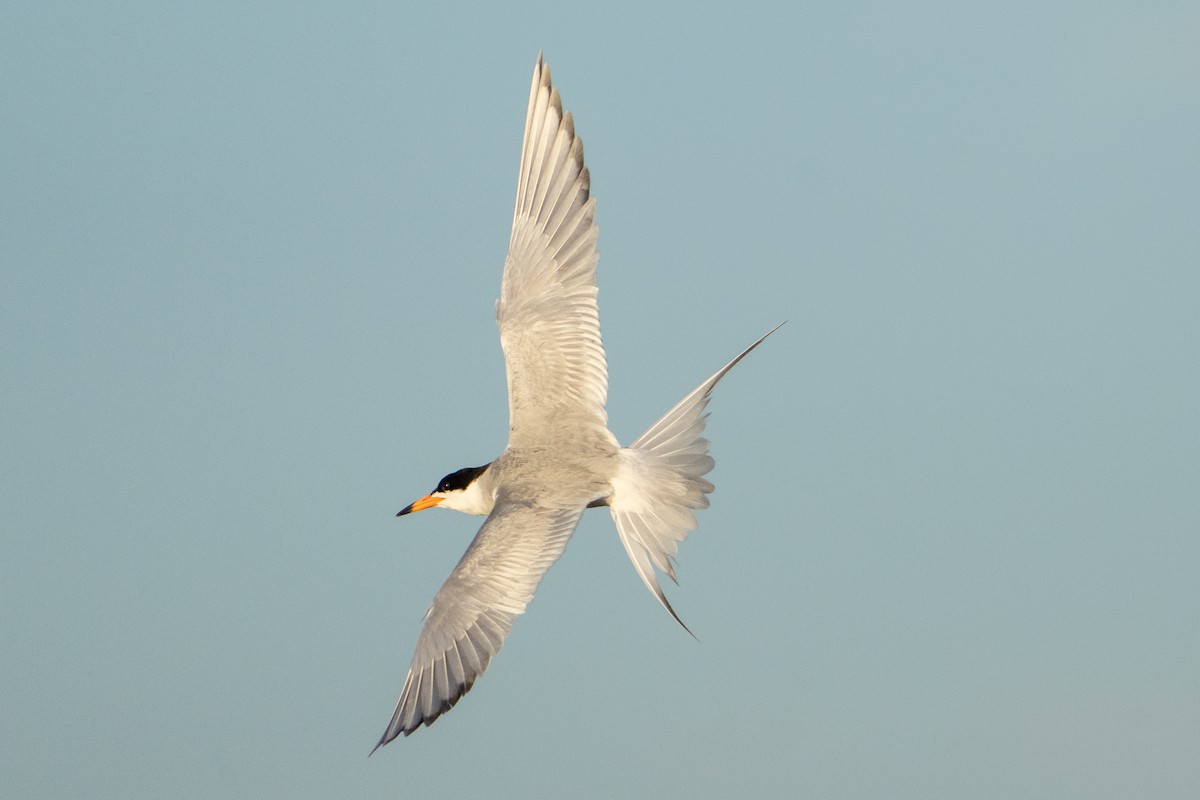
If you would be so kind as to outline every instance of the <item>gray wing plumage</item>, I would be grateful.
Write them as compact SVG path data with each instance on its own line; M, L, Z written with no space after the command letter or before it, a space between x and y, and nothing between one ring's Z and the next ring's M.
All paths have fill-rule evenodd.
M501 648L516 616L523 613L547 569L558 559L581 518L583 509L551 509L503 501L498 503L429 607L410 668L391 721L375 749L402 734L408 735L422 725L428 726L465 694Z
M595 275L598 258L594 200L590 196L590 176L584 162L582 141L576 136L571 115L563 112L561 99L539 54L532 81L523 142L513 224L496 314L506 361L510 417L510 447L539 443L554 435L553 421L564 422L567 414L576 426L607 430L606 417L607 367L600 332Z

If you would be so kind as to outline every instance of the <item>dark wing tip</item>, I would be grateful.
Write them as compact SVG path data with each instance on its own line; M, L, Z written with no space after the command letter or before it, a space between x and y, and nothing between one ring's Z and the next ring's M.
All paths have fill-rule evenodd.
M429 727L441 716L450 710L472 687L477 676L470 676L455 687L452 693L442 700L438 706L423 714L417 713L407 724L400 724L400 720L405 716L401 713L405 706L408 695L407 690L403 693L392 720L378 742L368 755L373 755L375 751L402 735L407 737L423 726Z

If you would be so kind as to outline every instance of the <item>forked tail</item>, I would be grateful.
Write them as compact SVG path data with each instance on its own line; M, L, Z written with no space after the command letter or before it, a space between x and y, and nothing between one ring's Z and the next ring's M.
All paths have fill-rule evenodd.
M620 538L637 572L650 591L679 624L691 633L668 602L659 583L655 568L676 580L673 558L681 541L696 527L695 510L709 506L708 495L714 488L704 477L716 463L708 454L709 442L702 436L707 416L705 409L715 386L736 364L779 328L778 324L691 392L631 444L620 450L620 464L608 503Z

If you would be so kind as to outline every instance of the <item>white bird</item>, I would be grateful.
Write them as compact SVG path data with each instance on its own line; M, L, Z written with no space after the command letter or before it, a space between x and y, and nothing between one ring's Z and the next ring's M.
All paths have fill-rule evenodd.
M487 517L477 535L430 605L394 714L375 749L436 720L469 690L502 646L516 616L524 612L545 572L559 558L587 507L608 505L620 538L643 583L682 626L659 585L655 568L674 578L673 559L677 546L696 525L694 510L706 507L713 485L702 477L714 467L703 432L706 405L717 382L775 329L766 334L696 388L628 447L622 447L606 425L607 372L596 299L597 229L582 145L539 53L529 97L512 228L496 313L506 366L510 421L509 442L501 455L487 465L459 470L444 477L433 491L399 512L398 516L437 506Z

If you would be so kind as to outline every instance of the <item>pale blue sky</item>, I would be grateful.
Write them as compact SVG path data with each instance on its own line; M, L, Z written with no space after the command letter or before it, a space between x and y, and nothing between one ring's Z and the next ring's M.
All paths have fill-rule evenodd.
M25 798L434 797L1195 798L1200 788L1200 49L1200 7L1193 3L744 3L701 9L642 3L371 6L11 3L0 16L0 631L0 796ZM490 670L448 717L368 758L397 697L426 605L475 532L479 520L436 510L399 521L392 515L450 470L494 458L506 435L503 370L492 314L507 236L529 77L540 48L586 143L601 227L600 304L610 363L612 429L626 441L746 344L784 318L790 323L724 381L711 408L717 493L682 552L672 602L700 639L682 633L640 585L603 511L591 513Z

